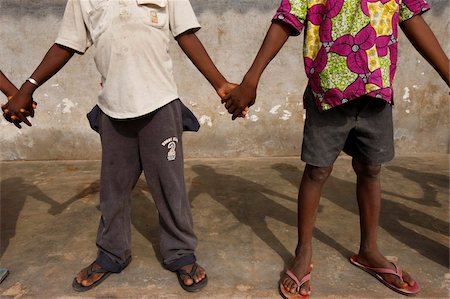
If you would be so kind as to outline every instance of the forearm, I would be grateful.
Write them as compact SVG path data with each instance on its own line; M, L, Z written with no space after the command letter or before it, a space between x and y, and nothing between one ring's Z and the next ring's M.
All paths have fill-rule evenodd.
M430 28L421 16L417 15L408 20L403 22L400 26L407 37L412 44L417 50L431 65L439 74L445 82L449 85L449 60L435 36Z
M75 52L71 49L54 44L47 53L44 57L42 61L30 77L37 81L41 85L51 78L53 76L70 60L74 53ZM30 94L32 94L37 87L33 84L27 81L22 85L21 90Z
M288 25L277 22L273 22L268 31L261 47L252 65L246 75L245 75L243 83L254 86L256 87L264 70L280 50L288 39L290 35L291 29Z
M18 90L15 86L15 85L11 83L7 77L0 71L0 91L8 97L12 97Z
M193 32L187 32L176 37L176 39L179 45L184 52L193 63L196 67L205 77L215 89L215 90L219 90L227 81L219 71L214 64L201 42Z

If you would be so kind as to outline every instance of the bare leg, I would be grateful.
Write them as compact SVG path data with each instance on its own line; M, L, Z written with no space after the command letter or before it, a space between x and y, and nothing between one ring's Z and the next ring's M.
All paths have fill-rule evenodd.
M360 219L361 241L357 260L362 264L373 267L378 267L395 269L393 265L379 252L377 245L377 231L379 220L381 201L381 188L380 179L381 165L370 165L364 164L353 159L352 164L354 170L357 176L357 198L359 207ZM412 286L415 284L414 280L403 270L404 282L397 276L390 274L383 274L385 280L399 287L405 287L407 283Z
M303 277L309 272L312 255L312 235L323 185L331 173L333 166L325 167L317 167L306 164L299 190L298 199L298 242L293 263L291 264L290 269L300 280ZM295 293L296 284L289 276L285 275L282 279L283 286L292 293ZM307 295L309 287L309 281L302 285L300 292L303 295Z

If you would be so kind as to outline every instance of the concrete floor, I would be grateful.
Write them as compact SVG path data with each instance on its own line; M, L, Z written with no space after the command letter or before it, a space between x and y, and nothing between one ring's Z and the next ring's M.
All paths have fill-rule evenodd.
M209 284L201 293L190 295L180 288L174 274L163 269L158 261L157 212L142 177L133 193L133 262L120 274L111 276L97 288L82 294L72 291L71 283L75 274L96 257L95 238L99 216L98 203L99 162L86 161L42 162L1 162L1 265L12 272L0 286L0 298L277 298L277 284L282 270L291 259L296 243L296 204L297 188L304 165L298 158L255 158L251 159L215 159L186 161L186 179L199 243L197 255L200 263L208 270ZM378 243L384 254L396 260L420 282L423 290L418 298L449 298L449 155L444 155L400 156L383 168L383 204ZM347 258L358 249L359 236L358 215L354 193L355 180L348 157L342 156L337 161L333 173L325 187L315 230L312 286L313 298L402 298L369 275L351 265Z

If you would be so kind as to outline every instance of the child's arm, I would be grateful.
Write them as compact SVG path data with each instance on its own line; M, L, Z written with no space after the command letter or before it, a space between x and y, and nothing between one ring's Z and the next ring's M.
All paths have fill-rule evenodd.
M197 68L201 72L214 88L219 96L223 99L230 91L234 89L238 85L228 82L218 70L209 56L203 45L193 31L188 31L175 37L179 45L184 52Z
M291 27L285 23L277 22L273 22L268 31L261 47L251 67L244 77L242 83L227 96L224 98L225 105L229 113L233 114L232 119L234 119L247 107L249 107L254 104L256 97L256 90L261 76L264 70L270 62L277 54L291 35Z
M18 90L15 86L15 85L11 83L7 77L0 71L0 90L5 96L9 98L13 96Z
M32 96L38 86L44 83L54 75L68 62L75 52L75 51L69 48L54 44L49 50L38 67L32 74L31 78L35 80L39 84L37 85L27 81L23 84L19 90L8 103L2 106L5 116L14 122L23 122L29 126L32 125L26 117L34 115L33 102Z
M411 43L417 50L431 65L439 74L445 82L449 85L449 60L440 45L434 34L428 25L420 15L417 15L399 24L401 28Z

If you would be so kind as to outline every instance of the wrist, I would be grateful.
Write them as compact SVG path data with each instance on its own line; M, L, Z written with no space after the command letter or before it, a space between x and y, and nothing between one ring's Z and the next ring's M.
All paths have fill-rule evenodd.
M25 81L22 85L20 89L20 91L28 95L32 95L37 88L38 87L34 84L28 81Z
M15 88L8 89L10 90L5 91L5 94L8 99L11 99L18 91L18 89L14 87Z
M212 81L212 85L216 92L220 92L222 90L227 87L228 81L223 77L213 82Z
M251 87L255 89L257 88L259 81L259 77L254 75L250 73L247 73L244 77L242 83L240 84L245 85Z

